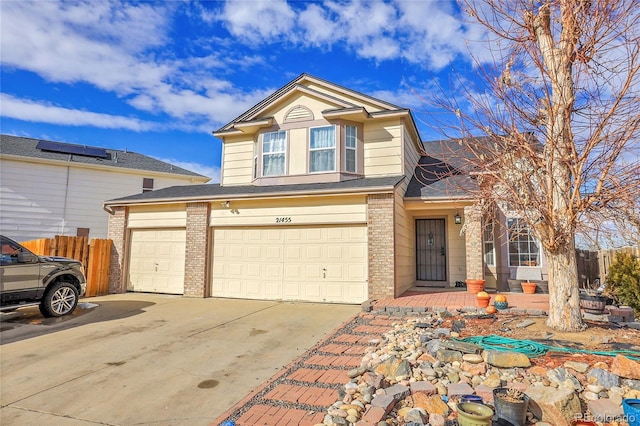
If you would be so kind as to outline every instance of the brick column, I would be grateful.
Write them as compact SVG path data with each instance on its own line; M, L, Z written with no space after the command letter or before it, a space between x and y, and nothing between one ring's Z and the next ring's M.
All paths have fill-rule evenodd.
M109 283L109 293L122 293L126 292L125 276L126 246L126 241L128 217L128 208L124 207L113 207L114 214L109 215L108 222L108 238L112 240L112 246L110 260Z
M482 227L482 218L480 210L477 206L466 206L464 210L466 258L466 279L484 279L483 256L483 245L482 240L483 236Z
M394 194L377 194L367 196L368 245L368 298L371 300L388 297L395 298L395 267L394 244L395 237L394 226Z
M186 221L186 251L185 266L184 289L184 296L189 297L207 297L209 294L208 276L209 254L209 219L210 207L209 203L199 202L187 204L186 209L187 216Z

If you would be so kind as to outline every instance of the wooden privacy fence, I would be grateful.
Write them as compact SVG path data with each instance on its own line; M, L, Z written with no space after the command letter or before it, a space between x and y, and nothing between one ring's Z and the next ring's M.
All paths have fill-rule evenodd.
M87 280L87 288L85 296L90 297L109 294L109 275L112 240L108 239L93 239L89 242L87 237L59 236L49 239L41 239L21 242L22 245L34 253L39 255L68 257L81 261L85 268L85 272Z
M640 258L640 246L629 246L620 248L608 249L599 251L599 264L602 282L605 282L607 277L610 265L614 262L617 253L629 253L634 255Z
M578 278L580 288L589 288L598 287L594 280L600 278L599 263L599 253L595 251L576 249L576 258Z

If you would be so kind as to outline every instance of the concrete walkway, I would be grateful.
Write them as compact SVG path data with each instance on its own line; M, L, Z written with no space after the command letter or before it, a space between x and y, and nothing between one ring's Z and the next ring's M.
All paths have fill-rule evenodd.
M216 426L228 421L234 421L236 426L280 426L291 425L312 426L322 422L328 407L338 400L338 393L349 380L348 371L358 366L368 346L375 346L384 333L391 329L393 323L398 321L385 313L404 311L418 313L440 307L451 309L476 306L475 296L464 291L444 291L440 289L420 289L410 291L395 299L382 299L372 303L373 313L362 312L352 320L344 324L216 419L211 423ZM548 294L527 294L505 293L513 310L517 312L548 310ZM364 426L377 424L372 421L367 423L366 415L358 424Z

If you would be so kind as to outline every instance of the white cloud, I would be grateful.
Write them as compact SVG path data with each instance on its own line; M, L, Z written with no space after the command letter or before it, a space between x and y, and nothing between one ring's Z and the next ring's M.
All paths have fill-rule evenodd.
M266 40L271 41L289 33L294 25L295 14L285 0L256 0L250 1L234 0L226 2L223 9L221 18L226 24L231 33L248 41L253 43Z
M92 85L99 89L115 93L136 109L158 115L165 114L175 118L169 126L176 128L202 128L204 121L209 130L231 119L260 100L266 94L263 90L244 92L222 79L213 78L212 70L224 69L226 65L217 55L181 58L163 57L163 51L156 49L167 41L174 6L172 2L127 4L116 2L1 2L3 19L1 43L3 67L22 69L38 74L48 81L72 84L80 82ZM22 100L23 112L36 111L50 123L69 124L69 119L55 112L62 108ZM123 128L132 129L140 126L131 119L99 119L113 116L98 113L90 117L87 111L77 111L76 116L82 116L81 122L103 122L102 126L116 127L119 122ZM23 115L22 119L34 121L43 119ZM265 3L265 8L278 9Z
M32 100L24 99L20 99L7 94L0 94L0 113L5 117L27 121L57 124L75 126L92 126L100 128L119 129L126 129L136 131L150 130L154 128L155 124L132 118L91 112L66 108L45 103L40 103Z
M202 164L194 162L187 162L174 159L158 158L158 160L174 165L179 167L211 178L211 180L207 183L211 184L220 182L220 168Z

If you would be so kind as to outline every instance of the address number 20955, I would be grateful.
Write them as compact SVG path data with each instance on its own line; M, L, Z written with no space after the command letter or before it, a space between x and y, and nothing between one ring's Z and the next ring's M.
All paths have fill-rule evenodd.
M292 218L290 217L276 217L276 223L290 223L292 222Z

